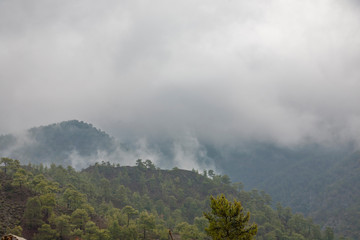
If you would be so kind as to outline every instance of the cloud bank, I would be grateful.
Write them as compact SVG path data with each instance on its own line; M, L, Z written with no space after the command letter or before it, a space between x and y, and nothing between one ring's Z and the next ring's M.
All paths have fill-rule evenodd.
M298 1L273 0L237 1L166 1L162 0L150 1L88 1L82 0L54 2L40 1L14 1L6 0L0 2L0 112L0 132L4 134L27 128L70 119L78 119L90 122L122 139L174 138L191 136L218 144L225 144L243 139L274 141L280 144L290 145L312 140L323 143L353 140L360 142L360 22L359 5L357 1L312 0ZM180 153L183 148L176 148Z

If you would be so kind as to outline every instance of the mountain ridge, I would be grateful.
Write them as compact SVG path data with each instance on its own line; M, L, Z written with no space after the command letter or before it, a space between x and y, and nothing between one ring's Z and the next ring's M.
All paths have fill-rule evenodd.
M9 134L0 136L0 154L7 157L19 159L24 163L30 162L38 164L41 163L46 163L48 164L55 163L67 165L72 165L71 158L72 155L77 155L84 158L94 156L103 151L106 155L110 155L116 150L117 146L115 139L103 131L94 127L93 125L82 121L74 120L70 120L43 126L30 128L30 129L21 134L15 135Z
M309 145L298 148L288 148L269 143L249 143L226 149L212 145L207 145L199 141L202 153L193 155L202 157L202 159L192 159L192 161L202 161L206 159L213 161L217 170L230 176L232 180L242 182L247 189L257 188L270 194L275 202L279 202L294 209L295 212L302 212L324 226L332 226L336 232L346 231L350 234L360 232L360 223L356 220L359 216L357 210L360 206L359 176L360 162L359 154L350 147L338 147L334 149L317 145ZM96 128L91 124L76 120L72 120L50 125L28 129L29 134L20 148L16 149L16 135L6 135L0 136L0 156L16 158L25 164L29 162L37 164L43 163L51 164L74 165L77 159L81 164L78 169L84 168L99 161L108 160L122 164L123 154L133 150L117 151L122 147L116 140L108 134ZM163 153L163 161L168 161L170 166L174 163L171 155ZM140 154L132 154L130 161L134 161L136 156L142 158ZM12 155L5 154L9 149L13 151ZM166 147L172 147L169 140ZM156 142L150 146L156 149ZM341 211L347 215L340 215ZM194 167L198 163L194 162Z
M60 165L51 164L50 168L39 165L21 166L17 160L7 159L7 171L0 165L0 178L7 178L0 189L1 197L5 196L1 210L5 207L11 210L14 220L4 222L0 222L0 235L6 232L15 232L29 239L72 239L76 238L87 239L143 239L142 234L146 231L147 239L168 239L168 232L170 228L176 236L181 236L181 239L196 239L209 240L204 231L208 223L203 216L203 211L210 211L210 195L224 194L230 200L236 199L241 202L246 212L251 211L250 221L259 224L257 239L262 240L278 238L285 239L308 239L319 240L331 233L331 229L322 230L310 220L299 214L293 214L290 208L284 208L280 206L275 210L270 207L271 197L263 192L237 189L230 183L229 178L219 175L215 175L210 172L202 174L196 171L192 171L175 168L171 170L165 170L158 168L149 160L136 160L136 166L121 166L112 164L108 162L96 163L81 171L76 171L70 166L66 168ZM15 211L10 206L13 202L24 207ZM0 217L4 219L6 212L0 211ZM18 201L22 198L23 202Z

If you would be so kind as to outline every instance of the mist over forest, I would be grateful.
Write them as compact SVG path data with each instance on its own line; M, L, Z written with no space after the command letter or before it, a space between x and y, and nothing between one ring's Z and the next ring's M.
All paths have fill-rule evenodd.
M22 165L40 164L47 168L57 166L70 166L79 171L100 163L105 163L121 166L134 166L136 161L150 161L163 169L185 169L198 172L211 172L228 177L230 183L239 184L246 190L258 189L271 195L273 208L279 202L285 206L289 206L296 212L312 218L324 228L329 227L335 230L336 234L347 236L358 236L358 223L353 221L357 217L357 213L352 210L358 206L359 191L356 183L360 180L358 175L360 154L356 144L345 144L336 146L326 146L314 143L288 147L269 142L250 141L240 142L236 145L219 146L199 141L192 137L181 139L169 139L165 142L152 140L149 144L144 139L122 142L105 132L86 122L75 120L71 120L33 128L25 132L0 136L0 152L1 156L19 159Z
M149 2L129 0L100 2L92 0L66 0L60 2L3 0L0 4L0 157L18 160L23 166L29 163L49 167L53 164L72 167L77 171L81 171L96 163L106 162L132 167L137 159L150 160L161 169L177 168L202 172L212 170L217 174L228 176L233 183L241 182L247 191L256 188L270 194L273 200L273 208L279 202L313 219L324 228L330 227L340 236L359 236L358 207L359 192L360 108L360 3L355 0L286 1L282 0L227 1L203 0L195 2L188 0L172 2L159 0Z
M1 1L0 6L0 52L0 68L1 72L0 95L2 117L0 121L0 133L5 134L71 119L86 120L118 138L147 139L150 143L155 138L165 142L169 138L192 138L218 145L236 144L239 140L272 141L288 146L306 143L310 141L325 144L336 144L348 141L355 141L359 144L360 110L358 106L359 96L359 5L357 1L283 1L279 0L263 1L199 1L196 5L189 1L170 3L163 1L154 1L147 3L128 1L100 3L95 1L77 0L51 4L44 1L33 3L25 1Z

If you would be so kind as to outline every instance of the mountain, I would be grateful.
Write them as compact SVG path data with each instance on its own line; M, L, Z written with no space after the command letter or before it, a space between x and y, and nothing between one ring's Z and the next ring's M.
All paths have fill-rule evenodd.
M311 144L295 148L286 148L277 146L273 144L253 143L226 152L222 156L225 162L219 166L234 180L243 182L249 188L258 188L270 194L274 200L292 208L296 212L300 212L310 217L323 226L330 226L337 232L356 239L360 237L359 211L360 207L360 153L351 145L327 147L315 144Z
M171 229L176 239L189 239L209 240L204 231L208 221L203 216L203 211L210 211L209 199L211 194L215 196L222 193L230 200L236 199L241 201L245 212L250 211L251 216L250 220L258 225L257 240L276 239L312 239L316 240L329 239L333 236L331 229L322 230L310 220L299 214L293 214L290 208L283 208L280 204L275 211L270 207L271 197L263 192L237 189L238 185L232 185L227 177L219 175L211 175L175 168L171 170L163 170L158 168L149 160L143 161L139 159L134 167L113 165L108 162L97 163L81 171L76 171L72 168L53 164L48 168L38 165L21 166L17 160L7 159L7 167L0 167L1 186L0 191L0 217L4 220L0 224L0 236L6 232L12 232L30 239L100 239L104 240L117 239L168 239L168 229Z
M319 178L319 182L326 183L320 188L313 188L311 193L314 197L313 201L313 205L309 212L312 217L317 221L342 231L344 235L355 237L357 240L360 236L360 189L359 185L360 181L360 152L358 151L351 154L338 162L322 176Z
M19 159L24 163L38 163L48 164L53 163L83 167L85 167L91 164L90 159L95 158L96 160L103 155L111 155L118 147L115 140L106 133L92 126L91 124L75 120L71 120L46 126L36 127L32 128L21 134L13 135L12 134L0 136L0 154L1 156Z
M353 145L325 146L313 143L290 147L281 146L270 142L244 142L234 143L230 146L219 146L200 140L186 139L182 145L177 145L174 140L158 141L152 138L148 145L148 151L157 153L156 163L170 168L181 162L187 162L189 166L208 168L216 167L217 172L229 175L234 182L242 182L247 190L255 188L262 190L271 195L275 203L280 201L284 206L289 206L295 211L311 217L324 227L333 227L336 233L343 233L347 236L360 238L359 210L360 206L359 172L360 166L359 153ZM107 161L123 164L125 159L127 163L136 160L135 156L142 158L143 150L138 154L126 155L132 151L136 151L136 143L130 141L126 142L126 149L111 136L88 123L74 120L33 128L22 134L0 136L0 156L18 159L25 164L29 162L38 164L43 163L55 163L65 166L69 165L79 169L85 168L96 162Z

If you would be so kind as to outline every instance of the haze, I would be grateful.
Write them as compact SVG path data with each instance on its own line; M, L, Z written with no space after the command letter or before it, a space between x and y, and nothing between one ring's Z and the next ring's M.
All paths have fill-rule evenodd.
M36 126L72 119L87 121L121 139L138 138L188 138L196 142L197 138L220 144L246 139L274 141L280 144L291 145L309 141L327 143L360 140L360 22L359 5L357 1L306 0L302 1L285 0L223 1L204 0L194 1L110 1L69 0L65 1L24 1L2 0L0 6L0 134L10 133Z

